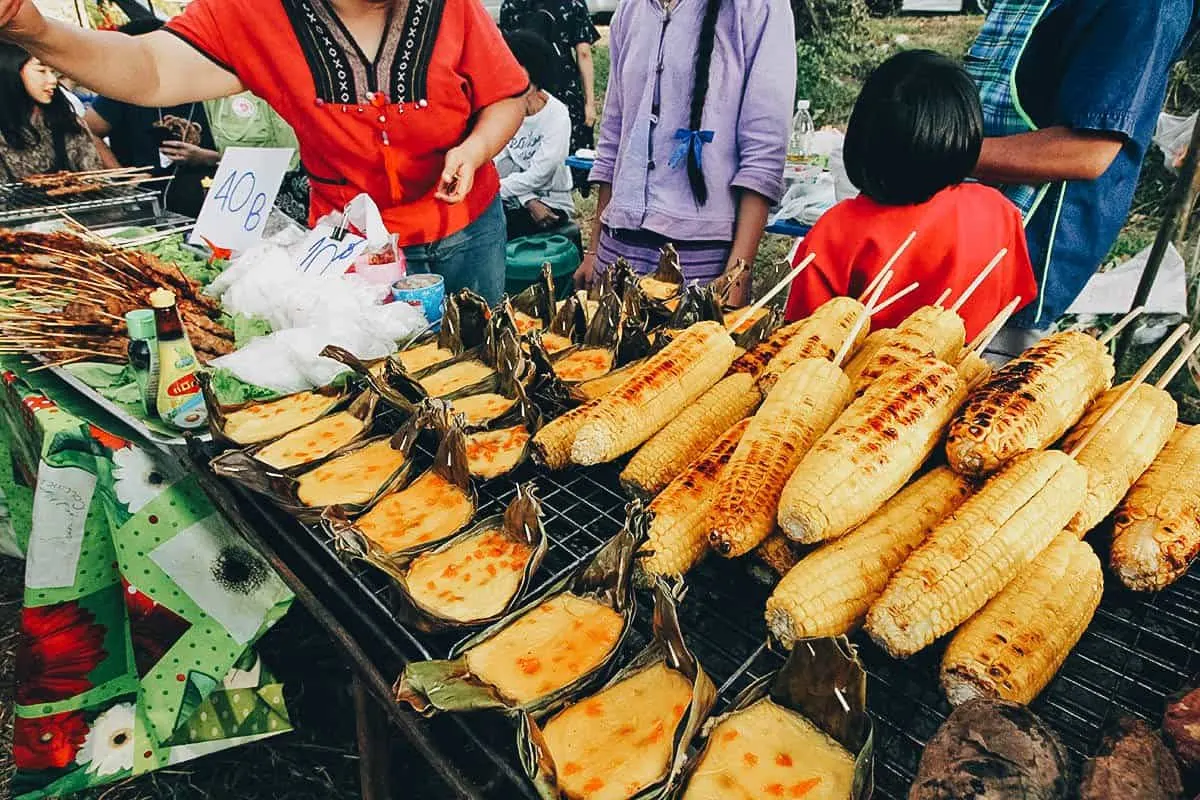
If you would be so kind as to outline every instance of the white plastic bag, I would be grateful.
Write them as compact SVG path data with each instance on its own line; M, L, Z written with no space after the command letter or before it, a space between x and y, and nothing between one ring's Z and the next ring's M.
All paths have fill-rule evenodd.
M1166 166L1173 172L1178 172L1187 153L1199 112L1185 117L1162 113L1159 116L1153 140L1164 154Z

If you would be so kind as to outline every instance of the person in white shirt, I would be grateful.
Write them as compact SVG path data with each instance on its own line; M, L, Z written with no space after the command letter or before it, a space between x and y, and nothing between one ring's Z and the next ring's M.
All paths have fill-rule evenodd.
M516 58L529 74L531 86L525 97L525 117L518 131L494 160L500 175L500 196L503 202L508 228L508 240L557 228L567 223L574 208L572 194L573 182L565 160L569 153L572 127L568 109L563 103L541 88L553 73L554 51L545 40L531 31L520 30L505 35L505 40Z

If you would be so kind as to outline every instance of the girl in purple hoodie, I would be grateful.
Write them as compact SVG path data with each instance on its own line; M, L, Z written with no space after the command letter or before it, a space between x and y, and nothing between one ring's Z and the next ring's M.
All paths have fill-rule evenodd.
M610 28L611 69L598 136L597 157L589 179L598 186L598 205L589 248L575 277L578 285L588 284L619 257L627 259L640 274L656 268L660 249L670 241L679 251L685 279L708 283L737 259L753 261L770 206L780 200L796 81L794 24L788 0L623 0Z

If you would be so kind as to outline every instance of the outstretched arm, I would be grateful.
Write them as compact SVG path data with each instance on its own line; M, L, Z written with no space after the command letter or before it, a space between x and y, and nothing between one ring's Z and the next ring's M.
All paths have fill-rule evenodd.
M1119 133L1074 130L1066 127L1052 127L1032 132L986 139L974 176L988 183L1013 184L1034 184L1063 180L1095 180L1106 172L1120 152L1126 139Z
M0 0L0 36L19 45L41 60L73 79L107 97L145 106L168 106L225 96L245 90L239 79L170 33L159 31L135 37L109 31L93 31L47 19L38 11L31 0Z

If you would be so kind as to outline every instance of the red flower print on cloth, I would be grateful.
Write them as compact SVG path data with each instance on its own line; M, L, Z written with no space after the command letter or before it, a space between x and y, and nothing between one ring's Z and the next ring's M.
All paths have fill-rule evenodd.
M190 626L186 620L123 580L123 596L128 612L132 646L136 670L139 677L145 677L175 643L180 639Z
M91 437L110 450L118 450L128 446L130 443L126 440L120 437L114 435L94 425L89 423L88 430Z
M29 719L17 716L14 723L14 742L13 746L14 760L18 769L26 771L37 771L64 768L72 764L88 733L88 727L81 712L76 711Z
M87 675L108 656L103 647L105 627L96 623L94 615L75 601L55 605L25 608L22 613L21 628L16 651L16 697L18 704L27 705L60 701L80 694L93 686Z

